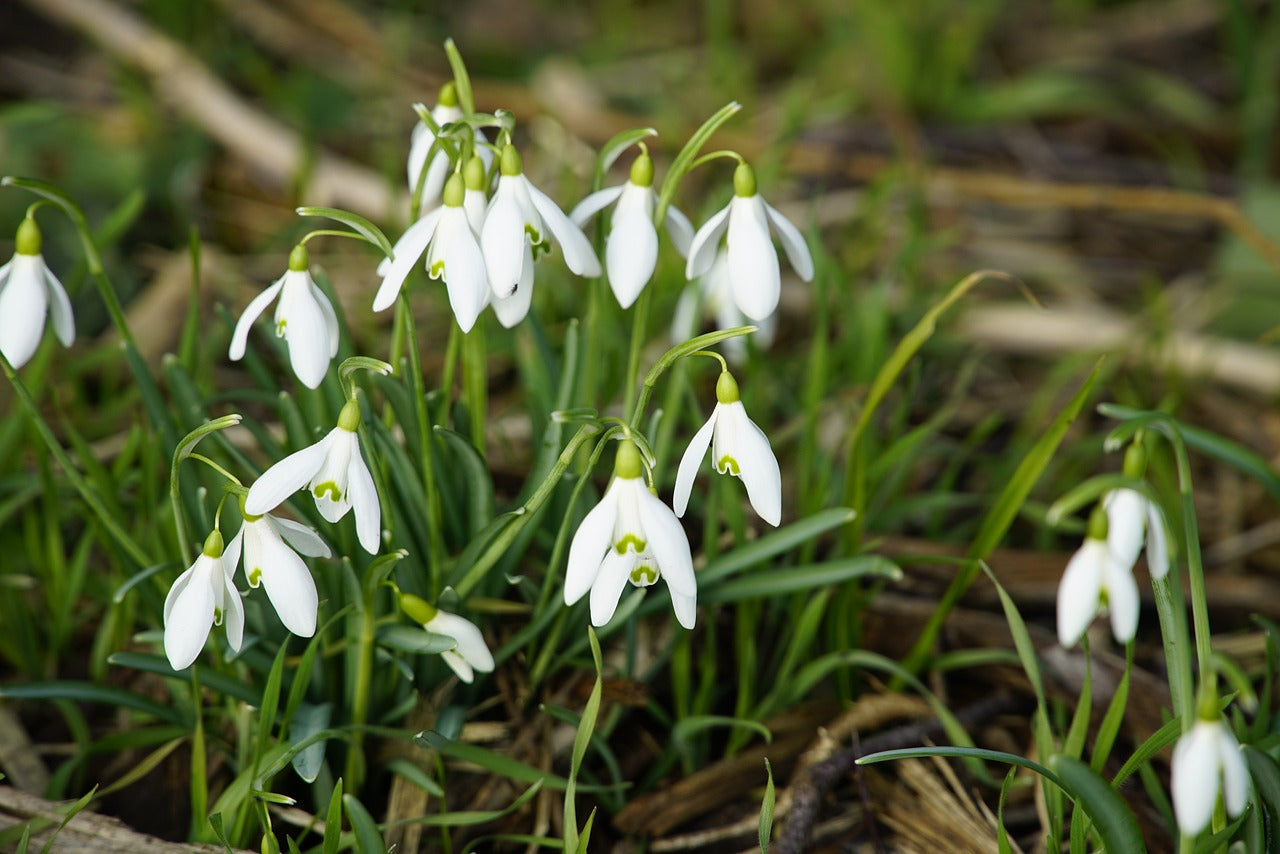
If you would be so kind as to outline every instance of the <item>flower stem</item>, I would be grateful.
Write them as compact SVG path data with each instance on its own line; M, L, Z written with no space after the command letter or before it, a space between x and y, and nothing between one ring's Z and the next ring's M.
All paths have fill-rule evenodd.
M478 451L484 456L486 445L486 435L485 428L487 405L486 344L482 325L478 324L470 332L463 335L463 371L464 393L467 404L472 442Z
M653 288L646 288L640 295L635 306L625 379L626 383L624 397L627 407L625 420L634 426L643 413L635 394L636 385L638 381L639 361L644 341L650 303Z
M356 655L356 671L353 689L351 718L352 736L347 755L345 775L346 784L356 790L362 780L365 769L363 750L364 726L367 720L373 673L376 622L375 605L376 586L366 585L360 621Z
M403 322L418 424L418 435L421 452L421 467L427 503L426 521L428 538L428 582L432 596L438 595L444 562L444 550L442 536L442 508L431 451L433 438L432 423L427 405L424 379L414 321L407 297L402 293L398 300L397 311Z

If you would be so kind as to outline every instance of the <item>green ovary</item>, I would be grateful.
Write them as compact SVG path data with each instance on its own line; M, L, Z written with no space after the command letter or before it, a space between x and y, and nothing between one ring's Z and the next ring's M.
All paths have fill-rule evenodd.
M625 554L629 546L637 553L641 553L645 550L646 542L631 534L627 534L616 542L614 547L619 555Z
M727 472L735 476L740 476L740 468L736 459L728 455L723 455L716 464L717 470L722 474Z
M312 489L314 495L317 499L325 497L327 492L330 501L339 502L342 500L342 493L335 481L327 481L316 485Z

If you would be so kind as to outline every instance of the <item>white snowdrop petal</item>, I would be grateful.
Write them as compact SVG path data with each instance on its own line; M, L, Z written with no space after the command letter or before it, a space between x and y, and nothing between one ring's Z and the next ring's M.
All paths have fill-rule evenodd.
M1149 572L1152 578L1160 579L1166 576L1170 567L1170 561L1166 526L1162 510L1156 505L1148 501L1146 505L1147 515L1146 540L1146 555Z
M411 145L407 161L407 183L411 194L416 188L420 174L425 165L427 155L435 139L435 135L425 123L420 120L412 129L411 136Z
M489 300L490 290L484 257L465 217L465 213L459 209L458 221L450 228L450 240L444 274L449 301L462 332L469 332Z
M478 241L487 212L488 198L484 191L467 189L465 192L463 205L469 224Z
M1058 588L1057 605L1057 624L1059 640L1062 646L1069 647L1077 643L1097 613L1106 564L1109 559L1107 547L1103 540L1086 539L1067 564Z
M1174 750L1171 769L1171 788L1175 815L1179 829L1188 836L1195 836L1208 825L1216 802L1219 784L1218 748L1214 722L1199 721L1179 739Z
M1117 642L1124 644L1132 640L1136 634L1140 610L1140 597L1137 584L1132 572L1117 565L1112 561L1107 564L1105 583L1108 597L1108 607L1113 634Z
M420 210L427 210L439 205L444 185L449 175L451 163L448 156L441 150L431 160L427 168L427 172L420 201Z
M673 610L677 619L681 626L688 630L694 629L696 622L696 597L683 595L676 591L668 588L672 600Z
M590 242L581 229L568 218L553 200L525 179L528 195L546 227L561 247L566 264L573 273L585 277L595 277L601 274L601 267Z
M632 206L625 208L620 205L615 213L611 230L606 243L606 265L608 272L609 283L621 307L627 309L633 304L653 275L658 256L658 238L650 217L641 206Z
M330 359L336 357L340 344L340 328L337 316L333 306L325 294L313 280L311 284L312 292L317 304L321 310L325 325Z
M53 327L55 334L64 346L69 347L75 342L75 327L71 304L65 289L58 278L48 267L44 266L43 271L45 283L48 291L50 312Z
M259 516L271 511L294 493L306 486L320 468L339 428L335 428L320 441L308 447L289 455L266 470L249 489L245 504L246 513Z
M453 670L460 680L468 684L472 683L474 679L474 673L470 664L459 654L455 651L451 650L447 650L442 653L442 658L449 667Z
M534 282L534 265L531 249L526 240L523 251L524 260L519 282L514 292L505 297L494 297L492 304L496 315L504 328L512 328L518 324L526 317L531 306Z
M261 583L281 621L290 632L301 637L311 637L315 631L318 606L318 596L314 580L301 558L287 546L273 530L266 528L246 544L253 543L256 547L252 549L246 548L246 573L252 575L255 571L260 572Z
M762 202L758 195L749 198L737 197L731 202L727 232L727 244L730 281L735 302L744 315L753 320L760 320L772 314L777 306L780 294L780 275L777 255L770 238Z
M512 178L505 176L499 180L499 184L485 217L480 243L484 257L490 285L495 301L507 298L518 292L522 279L528 241L525 230L525 221L516 198L516 191L509 182Z
M686 278L692 279L707 272L715 259L720 240L728 225L727 221L732 202L715 214L702 225L691 240L687 257L686 270Z
M1225 724L1219 723L1217 734L1223 783L1223 799L1228 815L1232 817L1239 816L1245 809L1251 787L1250 775L1239 745Z
M626 554L621 555L611 547L600 564L598 573L591 587L589 601L592 624L597 627L605 625L613 616L629 577L630 572L637 562L635 553L629 550Z
M775 527L779 525L781 517L781 478L779 465L765 434L747 415L742 403L726 404L723 418L735 420L736 445L733 452L752 507L762 519Z
M356 437L352 434L353 449L349 465L348 476L351 504L355 513L358 540L364 549L371 554L377 554L380 545L381 527L380 503L372 477L361 455Z
M494 668L495 662L479 628L474 624L462 617L448 612L438 611L436 617L425 625L426 630L453 638L456 645L455 652L462 657L473 670L481 672L491 672Z
M684 213L673 205L669 205L665 215L665 226L674 246L682 257L688 257L694 236L694 231L691 223Z
M194 564L181 573L171 586L167 594L163 609L163 619L166 624L169 623L175 602L190 582L195 568Z
M1117 564L1125 569L1132 569L1143 545L1147 499L1134 489L1120 488L1107 493L1103 500L1103 505L1108 521L1107 543Z
M213 623L215 611L214 591L210 585L206 568L199 564L202 559L207 559L203 555L197 561L197 569L193 577L176 598L171 609L170 618L165 624L163 642L167 658L174 670L181 670L191 665L199 655L204 646Z
M616 480L606 491L600 502L583 518L571 542L566 567L564 597L566 605L572 605L590 590L596 578L606 551L613 549L613 533L617 515L618 492Z
M330 330L324 313L317 298L323 299L305 272L289 274L299 277L292 283L297 289L289 296L291 282L286 278L285 291L282 300L288 299L287 304L282 303L282 310L288 312L283 317L285 324L285 334L292 369L301 382L309 388L317 388L325 377L331 359Z
M232 361L237 361L243 358L246 348L248 335L252 325L266 308L278 295L283 286L284 276L281 277L259 294L248 304L238 320L233 333L228 355Z
M290 519L281 518L272 516L269 521L276 527L282 537L295 551L307 557L328 558L332 556L330 548L315 530L306 525Z
M224 575L222 582L225 586L224 603L224 625L228 644L232 650L238 652L242 645L245 620L243 601L230 575Z
M624 188L624 184L602 189L590 194L578 203L569 214L569 219L578 226L582 227L593 216L618 199Z
M673 511L644 487L641 480L637 479L637 506L649 552L653 554L659 570L670 588L684 595L696 597L697 590L690 547L686 533Z
M16 255L13 261L9 281L0 293L0 350L15 369L23 366L34 354L42 338L48 309L47 288L43 280L43 262L39 256Z
M710 445L716 422L722 407L718 403L711 416L695 434L682 457L678 469L673 494L673 508L676 515L682 517L686 511L693 483L700 465L705 456Z
M242 524L241 528L237 533L226 545L221 560L223 572L228 580L233 579L240 560L246 525Z
M382 311L393 304L403 286L405 279L424 253L433 235L439 221L442 209L436 209L427 214L409 227L393 247L393 257L385 272L382 282L371 306L374 311Z
M814 265L808 245L799 229L778 211L762 199L762 203L769 220L776 230L789 262L800 278L807 282L812 280L814 275Z

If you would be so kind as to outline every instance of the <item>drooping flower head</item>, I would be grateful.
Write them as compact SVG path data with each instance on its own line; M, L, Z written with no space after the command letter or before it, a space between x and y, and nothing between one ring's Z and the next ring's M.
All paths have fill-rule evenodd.
M753 508L762 519L776 527L781 520L781 479L779 466L767 437L747 415L741 402L738 385L730 372L722 371L716 386L717 404L708 420L692 439L679 465L673 499L675 512L679 517L684 515L697 470L710 445L713 468L721 474L729 474L742 480Z
M739 365L746 361L748 337L763 350L771 346L777 326L776 313L758 321L751 321L741 311L734 300L727 250L721 246L708 270L683 289L676 306L671 325L671 336L673 345L689 340L699 332L704 317L710 316L718 330L730 329L755 323L757 330L748 336L736 336L720 343L728 362Z
M1118 643L1128 643L1136 635L1140 606L1138 587L1130 569L1120 564L1108 544L1108 528L1106 512L1100 507L1091 515L1087 538L1068 563L1059 585L1057 601L1057 618L1059 641L1065 648L1077 643L1099 612L1104 609L1110 614L1113 635Z
M445 185L442 205L415 222L395 244L391 263L385 269L384 279L374 299L373 310L380 311L390 306L398 295L409 272L425 251L427 271L431 279L444 279L451 305L460 328L468 333L489 300L490 292L484 257L464 205L466 191L463 174L453 173Z
M484 219L480 240L492 292L494 310L502 324L509 329L521 321L527 313L531 303L534 280L534 247L546 248L547 231L561 245L568 269L581 276L598 276L601 272L599 263L589 242L583 233L552 200L532 184L523 173L522 161L515 147L508 144L502 150L500 161L500 176Z
M323 380L331 360L337 354L339 343L339 326L333 307L311 277L308 268L308 252L300 243L290 253L288 271L280 278L251 301L237 322L229 349L229 358L235 362L243 358L251 325L278 295L279 301L274 316L276 335L285 338L293 370L298 379L309 388L317 388Z
M721 236L725 236L730 280L735 303L745 316L757 322L769 317L777 307L780 293L780 272L778 260L770 235L770 223L776 231L791 264L802 280L810 282L814 273L813 261L807 245L798 229L759 195L754 171L747 163L740 163L734 174L735 195L728 205L709 219L693 237L686 267L686 277L692 279L705 273L712 265Z
M1114 558L1121 567L1132 569L1145 542L1148 570L1153 578L1161 579L1169 572L1170 560L1163 510L1143 493L1131 488L1119 488L1109 492L1103 497L1102 504L1108 519L1107 541ZM1141 441L1134 441L1127 447L1124 460L1124 473L1131 478L1143 478L1146 467L1146 451Z
M610 285L621 307L625 309L633 304L654 273L658 251L658 236L653 221L657 195L653 188L654 169L651 157L644 150L632 163L628 180L625 184L600 190L587 196L571 211L570 218L580 228L594 215L616 201L606 245L606 269ZM665 216L665 224L674 244L682 256L687 256L693 235L692 227L686 216L673 206L668 206Z
M284 458L266 470L250 488L245 503L245 510L249 515L263 516L305 485L313 497L318 510L327 521L335 523L354 507L358 539L364 549L374 555L378 551L380 532L380 505L372 477L360 453L357 431L360 421L359 403L350 399L340 412L337 426L318 442Z
M1185 835L1195 837L1208 826L1221 791L1226 812L1233 818L1243 813L1248 800L1251 783L1247 766L1237 741L1222 719L1215 702L1204 708L1195 724L1181 736L1174 749L1171 770L1171 785L1174 810L1179 830Z
M410 193L415 192L421 180L422 186L419 210L424 214L432 209L439 203L440 195L449 171L449 157L445 151L439 149L427 165L427 157L437 137L428 124L420 119L413 129L411 135L411 144L407 162L408 186ZM459 106L455 84L449 80L439 90L437 105L430 110L431 117L437 127L456 121L464 116ZM423 177L424 166L427 173Z
M617 454L613 480L599 503L584 518L571 542L566 573L564 596L567 605L572 605L589 591L591 619L595 626L605 625L612 617L626 583L645 588L665 577L677 619L688 630L695 625L697 590L689 541L676 515L647 488L639 451L630 440L623 440Z
M222 535L215 529L206 539L202 551L193 564L175 580L164 602L164 650L173 670L184 669L193 663L203 648L213 625L222 625L225 619L228 645L237 652L242 644L244 621L243 603L233 581L234 570L239 560L240 540L237 536L225 550Z
M15 256L0 269L0 351L15 370L27 363L35 352L43 336L47 317L51 316L55 335L64 346L69 347L74 343L75 329L70 301L61 283L48 267L42 256L42 235L34 218L27 215L19 225L15 241Z
M329 548L313 529L300 523L268 514L253 515L242 508L243 524L236 538L237 545L243 540L244 569L246 578L251 587L263 586L272 605L285 627L292 633L302 637L311 637L315 631L318 607L318 596L314 579L300 555L327 558L331 556Z
M400 605L405 614L422 625L427 631L454 639L454 646L441 653L443 659L464 683L473 683L475 672L489 673L493 671L495 662L479 628L463 617L443 611L412 594L400 594Z

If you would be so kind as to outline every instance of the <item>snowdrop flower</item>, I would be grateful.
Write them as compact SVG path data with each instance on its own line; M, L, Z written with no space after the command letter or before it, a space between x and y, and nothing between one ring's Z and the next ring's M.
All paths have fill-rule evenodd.
M730 474L743 480L752 507L763 520L776 527L781 517L781 480L779 466L766 436L747 415L740 399L739 388L731 373L723 370L716 385L717 404L708 420L692 439L679 465L673 499L675 514L684 516L697 470L710 445L713 466L720 474Z
M216 529L207 536L200 557L174 581L163 607L164 633L163 643L167 658L174 670L182 670L193 663L203 648L213 625L225 622L228 643L232 650L239 651L242 642L244 623L243 604L232 580L240 549L239 536L225 550L222 535Z
M1096 509L1090 520L1089 531L1083 544L1069 561L1059 585L1057 601L1058 636L1062 646L1069 647L1077 643L1100 610L1105 609L1109 612L1114 637L1118 643L1129 643L1136 634L1140 606L1138 587L1130 569L1120 564L1109 546L1106 515Z
M665 576L678 622L687 629L693 629L696 617L696 583L688 539L676 515L647 488L642 477L642 465L638 449L628 440L622 442L617 455L613 481L598 504L583 519L570 546L564 592L565 604L572 605L590 590L591 623L600 627L611 620L626 582L645 588Z
M463 176L455 172L449 179L444 189L443 204L413 224L395 244L392 263L386 268L384 278L373 302L373 311L380 311L393 304L409 272L425 252L428 273L432 279L444 278L450 303L460 328L468 333L489 300L490 289L483 255L464 206L465 187Z
M75 329L71 306L64 287L45 263L41 254L42 235L35 220L28 215L19 226L15 238L15 256L0 269L0 351L15 370L21 367L32 357L42 338L47 315L51 315L55 336L68 348L74 343Z
M1113 558L1120 567L1131 570L1143 545L1145 534L1147 562L1150 574L1155 578L1163 578L1169 571L1169 556L1162 510L1138 490L1121 488L1108 492L1101 501L1108 518L1107 542Z
M373 555L378 551L380 531L380 506L373 480L360 452L357 433L361 415L358 402L350 399L340 412L337 426L318 442L282 459L262 474L249 490L245 503L245 513L260 517L280 504L296 491L306 486L314 498L318 510L327 521L335 523L354 507L358 539L363 548Z
M582 232L551 199L535 187L523 174L521 157L514 147L508 144L503 148L500 159L500 176L484 220L480 240L492 292L494 309L503 326L511 328L522 320L530 307L534 282L533 247L546 249L544 228L560 243L568 268L577 275L591 277L600 275L601 269L590 243Z
M702 315L707 313L714 319L716 328L722 330L744 326L752 323L734 303L728 260L728 252L720 247L710 268L695 281L686 286L680 296L673 316L671 336L674 345L689 340L697 333ZM735 365L745 361L747 353L746 342L747 337L753 338L765 350L773 343L776 327L776 313L754 323L759 327L749 336L740 336L724 340L721 345L727 359Z
M653 162L646 150L642 152L633 163L626 184L600 190L589 195L573 209L569 218L580 228L594 215L616 201L609 234L606 240L606 269L610 285L622 308L630 308L653 275L657 263L658 237L653 221L657 195L653 188ZM665 216L665 225L681 256L687 256L693 235L693 229L687 217L673 206L668 206Z
M694 236L686 264L686 276L691 279L708 271L713 262L721 237L726 236L729 272L734 301L744 315L758 321L770 316L777 307L780 293L780 276L778 258L769 234L769 223L776 231L792 266L803 281L810 281L814 274L812 257L802 235L796 227L758 194L754 172L748 164L740 163L734 174L735 196L728 205L709 219Z
M487 673L494 671L495 661L478 627L464 618L441 610L412 594L401 594L400 599L401 608L410 618L422 624L427 631L449 637L454 640L455 646L441 653L444 660L462 681L469 684L473 682L475 672Z
M308 252L300 243L290 253L288 271L249 303L236 324L229 350L229 358L234 361L242 359L245 353L249 330L256 319L278 295L279 301L274 316L277 337L285 337L288 347L291 365L297 378L309 388L316 388L323 380L331 360L337 354L339 343L339 327L334 309L308 272Z
M1218 715L1215 704L1212 719L1201 718L1180 738L1174 749L1171 771L1173 805L1179 830L1187 836L1197 836L1209 823L1221 789L1227 813L1234 818L1244 811L1251 786L1248 770L1237 741Z
M424 215L438 205L451 166L448 154L439 148L428 165L426 158L437 137L425 122L419 120L411 133L411 144L407 165L409 192L414 193L421 179L423 185L419 210ZM463 118L464 114L458 103L455 84L451 81L441 86L437 104L430 112L433 120L439 128ZM477 145L476 149L487 165L492 159L492 152L483 145ZM481 130L477 128L472 131L476 142L485 143L485 138ZM423 178L424 165L427 173Z
M254 515L242 510L244 522L235 542L243 541L244 567L247 580L252 588L264 585L268 597L285 627L292 633L302 637L311 637L315 631L318 606L318 595L313 577L299 555L324 558L332 556L329 548L314 530L301 523L267 514Z

